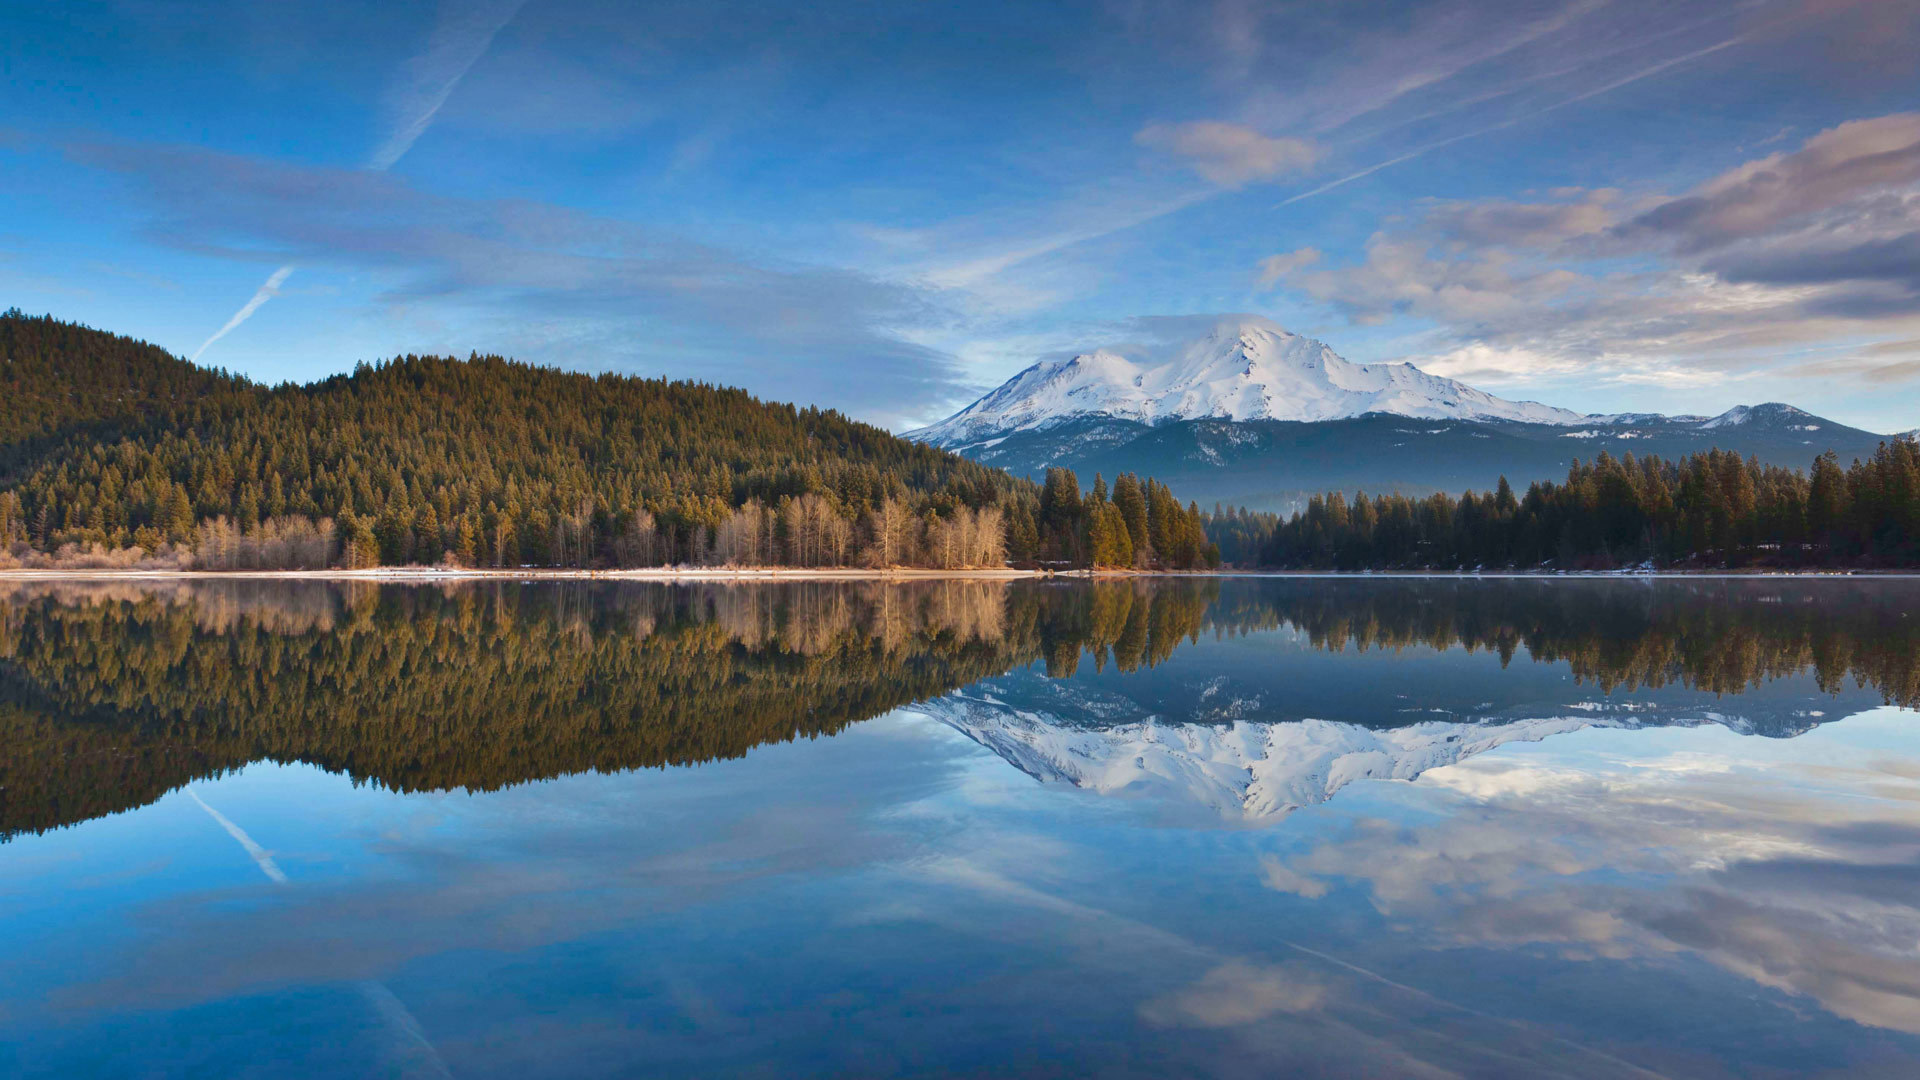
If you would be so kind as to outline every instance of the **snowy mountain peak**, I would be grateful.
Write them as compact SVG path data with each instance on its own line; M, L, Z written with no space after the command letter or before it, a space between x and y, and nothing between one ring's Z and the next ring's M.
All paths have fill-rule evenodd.
M1820 419L1812 414L1793 406L1777 402L1770 402L1752 406L1736 406L1723 413L1706 420L1699 425L1704 431L1760 423L1791 426L1798 430L1817 430L1817 427L1806 427Z
M1041 429L1075 418L1099 416L1145 423L1192 419L1322 421L1385 413L1423 419L1492 419L1559 425L1593 422L1584 415L1531 402L1510 401L1405 364L1358 364L1345 360L1323 343L1301 336L1257 315L1222 318L1197 337L1156 344L1108 346L1062 360L1039 361L952 417L907 436L949 448L960 448L1012 432Z

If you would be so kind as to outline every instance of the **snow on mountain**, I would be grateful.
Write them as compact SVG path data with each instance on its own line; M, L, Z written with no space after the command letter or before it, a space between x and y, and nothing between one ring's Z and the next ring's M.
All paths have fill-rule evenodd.
M1790 405L1775 402L1751 406L1736 406L1697 425L1703 430L1714 430L1758 423L1766 423L1803 431L1820 430L1819 417Z
M923 703L914 709L950 726L1042 782L1060 782L1104 794L1157 794L1214 809L1224 816L1258 820L1274 818L1304 806L1325 802L1349 783L1363 779L1413 779L1433 768L1453 764L1512 741L1532 741L1585 728L1623 726L1627 720L1600 714L1465 722L1431 721L1383 730L1321 720L1278 722L1237 721L1216 725L1167 723L1157 718L1105 727L1074 726L1048 714L1021 709L989 698L955 693Z
M1355 364L1340 357L1324 344L1289 332L1269 320L1251 315L1220 320L1206 335L1167 347L1131 346L1098 349L1069 359L1039 361L946 421L907 434L911 438L951 448L963 448L1010 432L1039 429L1076 417L1103 416L1145 423L1192 419L1322 421L1385 413L1423 419L1474 419L1564 425L1596 422L1596 418L1531 402L1510 401L1404 364Z

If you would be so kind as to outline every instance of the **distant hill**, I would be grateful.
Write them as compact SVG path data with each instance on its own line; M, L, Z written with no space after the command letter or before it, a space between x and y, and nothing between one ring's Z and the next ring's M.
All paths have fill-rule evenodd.
M799 536L808 563L854 560L872 514L891 506L901 531L892 561L911 561L940 525L982 523L981 514L1032 515L1038 488L1005 473L826 410L763 402L740 390L688 382L563 372L495 357L402 357L308 385L266 386L188 363L144 342L15 310L0 318L0 550L23 540L45 552L67 543L115 548L201 545L210 519L227 519L239 546L268 519L334 520L338 544L380 563L433 562L451 553L470 563L586 564L703 558L722 531L741 555L782 562Z
M1068 360L1037 363L953 417L907 435L1029 477L1059 466L1086 473L1150 472L1192 499L1280 511L1298 509L1311 494L1335 489L1414 494L1488 487L1501 474L1522 488L1531 480L1563 477L1574 459L1592 461L1598 454L1679 457L1716 448L1758 457L1763 464L1801 468L1830 448L1844 461L1869 457L1884 437L1776 403L1736 408L1718 416L1589 415L1530 402L1510 401L1402 364L1362 365L1343 360L1327 346L1254 317L1234 317L1195 339L1157 348L1099 349Z

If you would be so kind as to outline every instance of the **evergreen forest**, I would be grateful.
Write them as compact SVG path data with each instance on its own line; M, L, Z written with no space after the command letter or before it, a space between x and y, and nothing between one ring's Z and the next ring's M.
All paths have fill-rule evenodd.
M1071 472L1037 485L827 410L764 402L740 390L691 382L566 372L495 357L404 356L305 385L265 386L224 371L201 368L144 342L14 310L0 319L0 565L260 569L428 565L608 568L701 565L996 567L1010 563L1195 568L1211 559L1196 505L1181 506L1163 485L1129 476L1084 496Z

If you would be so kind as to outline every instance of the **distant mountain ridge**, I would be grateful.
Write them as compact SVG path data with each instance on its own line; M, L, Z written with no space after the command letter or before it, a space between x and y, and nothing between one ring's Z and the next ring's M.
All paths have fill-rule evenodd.
M1011 431L1039 430L1075 417L1098 416L1148 423L1195 419L1318 422L1382 413L1425 419L1493 419L1563 425L1590 422L1589 416L1532 402L1510 401L1405 364L1358 364L1343 359L1324 343L1292 333L1265 319L1249 316L1221 321L1204 335L1173 347L1164 360L1102 348L1064 360L1042 360L944 422L906 434L952 450Z
M1801 470L1829 448L1845 459L1868 456L1885 436L1852 428L1783 403L1738 406L1714 416L1642 413L1584 414L1535 402L1508 400L1405 364L1356 364L1339 357L1330 347L1252 315L1224 318L1203 335L1171 346L1102 348L1064 360L1040 361L946 420L905 435L1034 478L1056 464L1087 474L1132 471L1164 478L1188 497L1280 510L1297 507L1307 493L1337 488L1418 493L1489 487L1502 474L1517 484L1563 476L1572 459L1590 460L1601 452L1678 457L1718 447Z

